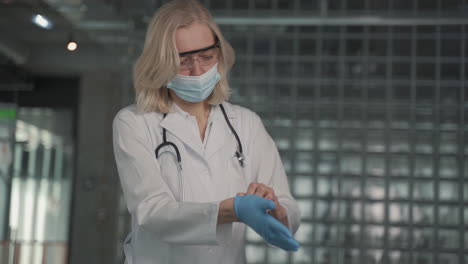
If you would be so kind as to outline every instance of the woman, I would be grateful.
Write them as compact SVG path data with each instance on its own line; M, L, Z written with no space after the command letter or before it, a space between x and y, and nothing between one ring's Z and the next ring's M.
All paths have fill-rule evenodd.
M129 264L163 263L245 263L244 249L246 225L255 230L270 244L288 250L297 250L299 245L292 236L299 226L300 214L296 203L290 194L287 179L276 147L256 114L244 108L227 103L230 91L226 77L234 62L234 52L223 36L207 10L197 1L179 1L168 2L156 12L149 26L143 51L134 68L134 85L136 92L136 103L121 110L115 117L113 125L114 151L120 178L128 209L132 216L132 230L124 244L126 260Z

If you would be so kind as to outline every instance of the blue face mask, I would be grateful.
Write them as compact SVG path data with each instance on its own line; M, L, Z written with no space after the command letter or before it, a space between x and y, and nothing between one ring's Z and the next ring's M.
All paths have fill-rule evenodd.
M221 77L217 70L218 62L212 68L203 74L199 76L193 76L183 75L177 74L173 80L167 84L167 88L168 88L174 91L178 97L186 101L193 102L200 102L206 99L213 91L215 86Z

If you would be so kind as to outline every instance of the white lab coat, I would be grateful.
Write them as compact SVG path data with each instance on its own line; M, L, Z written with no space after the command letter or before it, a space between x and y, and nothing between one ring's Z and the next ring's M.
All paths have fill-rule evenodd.
M132 225L131 232L123 245L127 264L192 263L208 264L213 263L245 263L244 245L245 241L245 225L241 223L233 223L217 226L217 218L220 201L234 196L239 192L245 192L250 182L260 182L273 187L280 202L287 210L290 230L294 233L299 226L300 214L297 204L290 194L287 179L275 144L266 131L259 117L251 111L225 102L224 105L229 119L241 140L247 165L242 169L234 155L237 148L237 142L226 122L219 106L212 106L210 113L204 143L200 137L196 119L173 104L173 111L164 118L161 113L138 113L134 105L122 109L116 116L113 123L113 137L114 151L120 179L128 209L132 216ZM155 156L155 150L162 141L163 128L167 129L167 140L176 144L180 152L182 163L182 171L178 168L174 149L165 146L160 152L158 161ZM182 188L185 198L182 202Z

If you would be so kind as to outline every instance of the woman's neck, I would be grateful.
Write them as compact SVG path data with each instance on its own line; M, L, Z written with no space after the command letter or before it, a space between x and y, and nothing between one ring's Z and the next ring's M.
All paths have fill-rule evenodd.
M185 101L176 96L174 92L170 90L172 100L184 111L197 118L197 120L204 120L208 118L211 107L207 102L206 100L199 102L194 103Z
M173 101L175 103L184 111L195 117L197 122L200 137L202 142L204 142L206 128L207 128L208 119L211 107L206 100L200 102L194 103L185 101L176 96L174 92L170 90L170 94Z

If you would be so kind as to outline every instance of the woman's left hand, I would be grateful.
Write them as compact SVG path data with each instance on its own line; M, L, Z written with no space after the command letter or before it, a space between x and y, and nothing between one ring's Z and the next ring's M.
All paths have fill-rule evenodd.
M288 227L287 211L286 210L279 202L277 197L274 192L274 189L264 184L260 183L251 183L248 187L247 192L243 193L242 192L237 194L238 195L242 196L247 194L251 194L259 196L269 200L271 200L275 203L276 207L276 209L274 209L267 212Z

